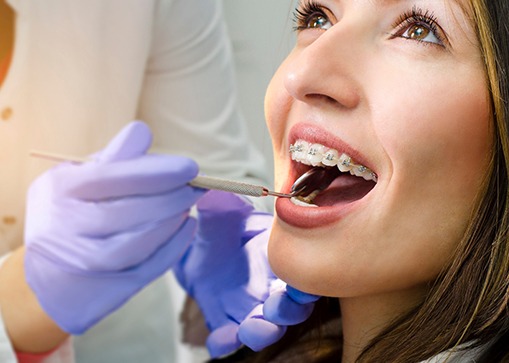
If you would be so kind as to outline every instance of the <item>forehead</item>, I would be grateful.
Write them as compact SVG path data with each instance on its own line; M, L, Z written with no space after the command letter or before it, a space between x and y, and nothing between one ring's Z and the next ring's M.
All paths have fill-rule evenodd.
M446 3L455 4L464 3L467 1L461 0L367 0L370 2L376 5L378 4L381 5L399 4L403 3L403 4L407 3L408 4L416 4L421 3L426 4L433 3L437 4L442 3ZM353 0L354 2L358 2L363 0ZM343 1L341 0L332 0L335 1Z
M343 5L362 5L364 11L375 12L382 16L386 9L388 16L394 15L394 12L406 10L413 7L419 8L428 11L437 17L439 23L452 38L460 38L467 39L472 43L477 43L477 36L475 30L476 26L473 14L474 5L482 0L299 0L298 4L314 3L325 6L329 6L333 9L341 9Z
M466 10L471 3L478 0L321 0L330 3L338 3L351 2L355 3L368 2L374 6L378 6L380 7L385 6L407 4L419 5L420 4L424 5L429 4L440 5L438 4L447 5L454 5L458 7L463 10ZM296 2L301 3L309 2L312 0L299 0Z

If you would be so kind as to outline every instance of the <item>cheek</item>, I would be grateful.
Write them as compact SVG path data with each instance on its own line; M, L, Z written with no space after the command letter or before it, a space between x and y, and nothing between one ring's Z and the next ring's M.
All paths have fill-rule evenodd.
M288 155L288 146L286 140L287 130L289 126L287 121L292 102L292 99L284 87L283 75L283 66L281 66L272 79L267 89L265 97L265 116L266 122L272 142L274 160L275 184L275 189L281 189L283 181L286 179L283 170L285 170L285 161Z
M398 192L407 194L409 198L416 197L415 202L432 210L431 202L449 202L450 207L465 212L470 207L488 166L492 143L492 124L490 116L489 97L482 72L456 77L460 82L451 77L429 77L430 82L425 85L408 83L398 91L397 103L383 100L378 103L379 121L375 126L377 137L380 141L391 164L390 176L392 180L392 185L399 188ZM419 94L412 94L411 89L419 89Z
M278 77L278 74L276 73L269 84L266 92L264 105L265 111L265 117L267 126L272 140L273 146L275 149L279 147L283 136L283 132L284 128L281 121L283 116L277 111L279 110L278 105L281 101L281 95L280 97L281 87L282 83Z
M285 61L276 72L268 86L265 97L265 103L264 103L266 123L271 137L274 150L274 154L276 158L280 155L284 143L286 132L288 115L291 107L292 99L288 93L284 85L285 63L288 61Z
M481 185L487 172L493 139L488 96L483 77L471 78L464 86L435 82L432 89L420 94L421 100L399 93L401 103L385 106L384 115L398 115L397 118L388 116L385 123L377 125L377 132L391 165L389 180L372 229L381 231L378 239L388 250L399 251L391 256L387 254L387 261L381 261L383 266L389 260L411 262L411 264L399 266L401 276L412 276L412 264L420 264L421 281L432 279L448 262L459 241L463 236ZM411 243L399 243L406 240ZM413 278L404 283L411 283Z

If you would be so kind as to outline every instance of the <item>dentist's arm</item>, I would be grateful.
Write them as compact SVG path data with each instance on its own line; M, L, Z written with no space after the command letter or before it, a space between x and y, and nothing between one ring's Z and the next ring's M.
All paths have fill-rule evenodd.
M21 352L31 352L36 353L49 351L60 345L69 335L60 329L56 324L44 311L39 304L35 295L26 282L24 270L24 262L25 248L21 247L12 253L7 259L0 270L0 305L4 326L14 349Z
M61 164L42 175L31 186L28 197L24 253L13 255L4 267L4 273L15 267L18 280L26 280L30 288L23 284L19 294L27 297L26 302L37 300L37 304L30 304L19 311L18 319L31 319L32 314L41 318L44 327L50 329L50 342L43 343L46 347L58 344L68 334L81 334L122 305L141 289L172 267L187 248L194 235L195 221L188 216L190 208L203 193L186 185L198 174L197 166L192 160L176 156L145 154L151 143L151 132L145 124L134 122L123 129L102 152L96 155L95 161L79 165ZM2 309L6 315L7 329L17 348L28 351L44 350L42 346L18 344L19 336L26 338L30 333L26 331L14 332L21 327L18 320L8 317L14 298L5 292ZM32 343L44 336L36 334L37 338ZM11 273L5 278L15 278ZM20 270L20 259L24 268Z

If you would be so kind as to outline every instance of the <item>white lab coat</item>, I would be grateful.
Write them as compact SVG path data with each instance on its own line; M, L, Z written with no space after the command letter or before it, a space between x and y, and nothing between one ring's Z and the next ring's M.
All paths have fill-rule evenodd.
M43 171L52 166L51 162L28 157L29 150L36 149L71 155L83 156L99 150L129 121L136 119L147 121L154 133L154 150L189 156L196 160L205 174L264 182L265 166L260 153L250 146L244 122L237 106L230 48L218 0L7 0L17 13L15 48L10 70L0 91L0 234L0 254L5 254L22 243L23 220L26 189L30 182ZM177 362L172 292L165 280L160 280L145 289L125 306L81 337L73 339L78 363L106 363ZM0 360L5 363L14 361L5 332L0 329ZM48 359L48 363L72 362L72 357ZM74 355L69 347L62 347L62 357Z

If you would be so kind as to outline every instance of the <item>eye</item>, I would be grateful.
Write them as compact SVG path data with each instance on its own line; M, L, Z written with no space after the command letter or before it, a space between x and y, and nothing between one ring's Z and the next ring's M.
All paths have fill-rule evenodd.
M428 11L424 11L414 7L410 13L404 13L393 27L397 30L392 35L393 38L398 37L430 44L434 44L444 47L445 33L438 24L435 16Z
M316 28L328 30L332 25L331 22L324 16L318 14L315 14L311 15L307 23L307 28Z
M414 24L407 28L400 36L406 38L421 41L440 44L440 40L437 37L429 27L428 25L424 24Z
M294 15L294 21L296 25L294 29L297 31L308 29L318 29L325 30L329 29L333 25L329 18L326 14L326 10L320 5L313 1L308 2L304 2L300 7L295 10Z

